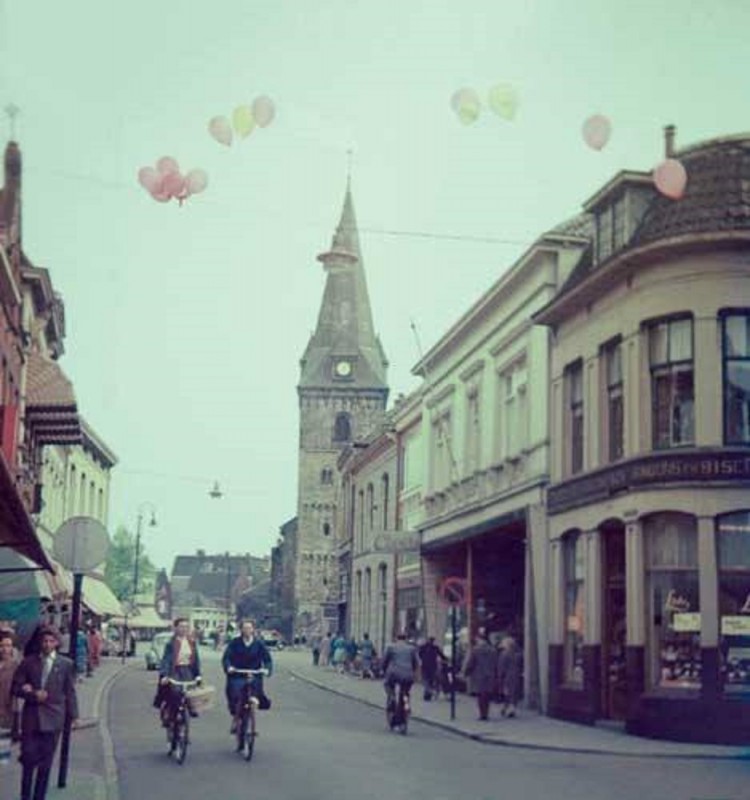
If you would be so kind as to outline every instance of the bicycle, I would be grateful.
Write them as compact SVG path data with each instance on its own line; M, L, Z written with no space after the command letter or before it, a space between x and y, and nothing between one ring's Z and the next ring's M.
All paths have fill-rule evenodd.
M241 669L231 668L230 674L244 676L246 679L243 685L242 692L234 718L237 741L237 752L242 753L246 761L250 761L253 755L255 739L257 735L256 709L259 704L258 698L254 694L252 690L253 686L252 678L257 676L268 675L268 669Z
M409 696L408 690L405 690L401 681L396 681L394 685L389 686L387 690L386 717L387 723L391 731L397 730L403 735L407 735L408 725L408 720L410 715Z
M179 765L185 764L189 742L189 716L187 690L198 685L198 681L179 681L168 677L167 681L169 685L175 688L178 693L178 699L176 703L171 703L172 707L171 719L167 732L167 739L170 748L167 755L173 756Z

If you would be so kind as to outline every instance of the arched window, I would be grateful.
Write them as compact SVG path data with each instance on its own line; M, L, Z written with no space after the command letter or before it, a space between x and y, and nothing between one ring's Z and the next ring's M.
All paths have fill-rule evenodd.
M388 530L388 517L389 495L389 476L387 472L382 475L382 510L383 514L382 519L382 530Z
M324 484L329 485L333 483L333 470L329 468L324 468L321 472L321 483Z
M336 415L334 427L333 438L335 442L346 442L351 440L351 419L349 414L345 412L340 412Z
M330 524L326 521L323 525L323 535L327 537L328 536L330 535Z
M564 656L566 681L577 684L583 684L583 666L585 573L585 542L583 534L578 530L567 532L562 538L563 576L565 591L564 601L565 621Z

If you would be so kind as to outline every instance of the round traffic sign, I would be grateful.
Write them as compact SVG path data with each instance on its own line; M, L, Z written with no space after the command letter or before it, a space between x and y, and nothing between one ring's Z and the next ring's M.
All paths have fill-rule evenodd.
M443 580L440 586L440 595L444 601L452 605L464 605L466 601L467 587L467 583L466 579L459 577L448 577Z
M56 559L67 569L74 573L80 573L87 572L103 562L106 558L110 543L107 531L102 523L91 517L78 516L66 520L58 529L54 537L53 551Z

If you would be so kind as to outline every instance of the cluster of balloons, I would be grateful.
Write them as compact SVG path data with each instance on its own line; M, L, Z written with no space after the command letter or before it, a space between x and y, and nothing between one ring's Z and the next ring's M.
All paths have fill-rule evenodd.
M169 156L164 156L158 160L155 167L142 167L138 173L138 181L154 200L165 203L173 199L177 199L180 205L190 196L202 192L208 184L208 177L205 171L201 169L194 169L184 175L180 171L178 163L175 159Z
M224 116L216 116L209 121L208 128L210 135L218 142L226 146L231 146L234 134L244 139L253 131L256 126L264 128L271 124L275 116L275 107L273 101L268 96L257 96L250 105L242 105L234 109L231 120Z
M506 83L499 83L489 89L487 95L487 104L492 111L505 120L511 121L516 115L519 104L518 95L514 87ZM482 108L482 102L477 92L469 87L463 87L452 94L450 104L452 109L462 123L466 125L473 124L479 118Z

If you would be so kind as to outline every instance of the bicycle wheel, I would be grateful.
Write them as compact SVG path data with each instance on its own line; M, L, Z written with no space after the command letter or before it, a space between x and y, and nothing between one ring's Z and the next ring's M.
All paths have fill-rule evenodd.
M173 744L173 748L177 763L181 765L185 762L189 742L188 733L188 719L183 710L181 710L178 715L175 725L175 736Z
M255 737L255 718L253 709L249 707L245 723L244 749L243 754L246 761L251 761L253 756Z
M236 732L236 739L237 743L236 750L238 753L244 751L245 741L248 728L248 718L247 709L243 708L240 712L237 723Z

